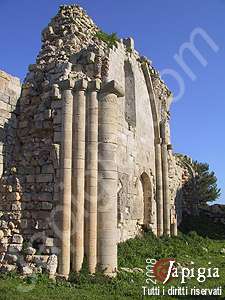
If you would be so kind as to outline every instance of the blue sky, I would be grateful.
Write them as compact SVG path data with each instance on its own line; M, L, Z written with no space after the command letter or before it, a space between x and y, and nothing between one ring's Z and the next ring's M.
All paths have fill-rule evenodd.
M216 172L222 192L221 202L225 203L225 135L225 103L224 99L225 61L224 53L225 41L225 0L190 0L186 1L174 0L144 0L140 1L114 0L108 1L104 0L82 0L74 2L69 1L45 0L32 1L24 0L0 0L0 68L23 79L27 71L27 65L35 62L35 58L40 48L40 32L48 23L51 17L55 15L60 4L79 4L84 7L97 24L106 32L117 32L119 37L125 37L132 36L135 40L135 45L138 51L152 60L154 65L160 70L170 69L177 74L184 84L185 91L182 97L172 105L171 112L172 141L176 152L185 153L200 161L209 163L212 170ZM197 28L202 28L220 49L215 53L201 36L195 38L195 45L207 62L207 66L202 66L199 61L190 51L184 51L184 60L196 76L196 80L192 81L174 59L174 55L178 53L181 46L190 40L190 34ZM179 86L177 80L168 75L164 79L176 96L179 92Z

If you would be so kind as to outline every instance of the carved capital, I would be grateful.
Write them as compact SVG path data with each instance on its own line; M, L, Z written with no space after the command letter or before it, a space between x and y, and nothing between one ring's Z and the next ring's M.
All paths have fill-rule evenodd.
M101 81L100 79L97 79L93 80L89 82L88 83L88 91L90 92L99 91L101 88Z
M53 84L52 86L51 93L51 97L56 100L60 99L61 97L59 87L57 84Z
M59 87L61 91L73 89L75 84L75 80L69 79L65 80L59 82Z
M116 97L124 97L124 90L123 88L117 81L113 80L107 83L102 87L101 92L103 94L114 94L118 96Z
M88 83L86 79L81 79L79 80L78 80L75 82L74 91L86 91L87 87L88 87Z

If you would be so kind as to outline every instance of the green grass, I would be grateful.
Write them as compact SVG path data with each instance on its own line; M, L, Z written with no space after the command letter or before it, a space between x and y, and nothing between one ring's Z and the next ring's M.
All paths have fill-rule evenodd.
M222 286L224 290L222 297L205 297L182 296L178 297L162 296L154 297L156 296L142 297L142 287L145 283L146 277L145 273L130 273L120 272L116 279L109 279L99 274L93 277L88 274L85 268L79 276L75 274L71 274L69 282L65 282L59 281L55 283L49 280L43 275L22 280L16 275L1 275L0 282L0 299L5 300L34 300L47 299L51 300L84 299L111 300L122 299L168 299L182 299L187 300L198 299L202 300L213 299L225 299L225 255L220 253L221 249L225 247L225 240L220 239L214 240L207 237L202 237L195 232L188 232L188 226L185 234L180 233L178 237L174 237L170 239L165 237L159 238L154 237L151 233L146 233L144 237L130 240L120 245L118 250L119 256L119 267L123 267L132 268L136 267L146 269L146 258L153 258L158 259L171 257L184 266L193 266L191 263L196 267L209 267L208 263L211 262L211 267L219 267L220 271L220 278L216 279L208 279L205 283L199 284L195 278L188 281L188 287L215 288L213 287ZM172 285L179 286L179 278L167 284L167 288ZM198 224L198 219L192 221Z

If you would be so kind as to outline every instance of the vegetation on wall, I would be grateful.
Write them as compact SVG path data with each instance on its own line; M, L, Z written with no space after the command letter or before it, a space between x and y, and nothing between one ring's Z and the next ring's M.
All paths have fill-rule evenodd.
M116 33L108 34L102 31L98 31L95 36L100 40L104 42L108 45L109 48L113 48L113 46L116 46L118 41L119 41L119 38L118 38Z

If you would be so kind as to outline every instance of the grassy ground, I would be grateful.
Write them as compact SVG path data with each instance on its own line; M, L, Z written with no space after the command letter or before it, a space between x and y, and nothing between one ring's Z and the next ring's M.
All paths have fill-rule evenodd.
M213 299L225 299L225 254L220 253L221 249L225 247L225 239L212 239L213 235L211 235L211 240L207 237L202 237L195 232L189 232L193 229L193 223L198 229L201 223L201 231L205 232L203 227L206 226L210 232L209 227L213 228L216 237L218 238L216 231L217 229L213 227L204 220L204 226L198 219L192 219L192 222L186 222L185 234L181 233L176 237L169 239L164 237L159 239L148 233L142 238L127 241L119 246L119 266L122 267L132 268L137 267L145 270L147 258L153 258L157 259L164 258L175 258L182 266L199 267L218 267L220 271L220 278L214 279L207 279L205 283L199 284L195 278L188 281L187 286L189 287L214 288L220 286L224 289L223 296L217 296L213 297L201 296L196 297L192 296L177 296L173 297L167 296L154 296L142 297L142 286L145 285L146 273L132 273L120 272L116 279L108 279L99 274L95 277L89 276L85 270L79 275L72 274L69 282L61 282L53 283L43 276L27 278L25 281L19 278L15 275L1 275L0 282L0 299L5 300L34 300L51 299L49 300L85 299L89 300L94 299L98 300L135 299L168 299L182 299L187 300L198 299L202 300ZM172 285L177 286L181 286L179 279L171 282L167 285L167 289Z

